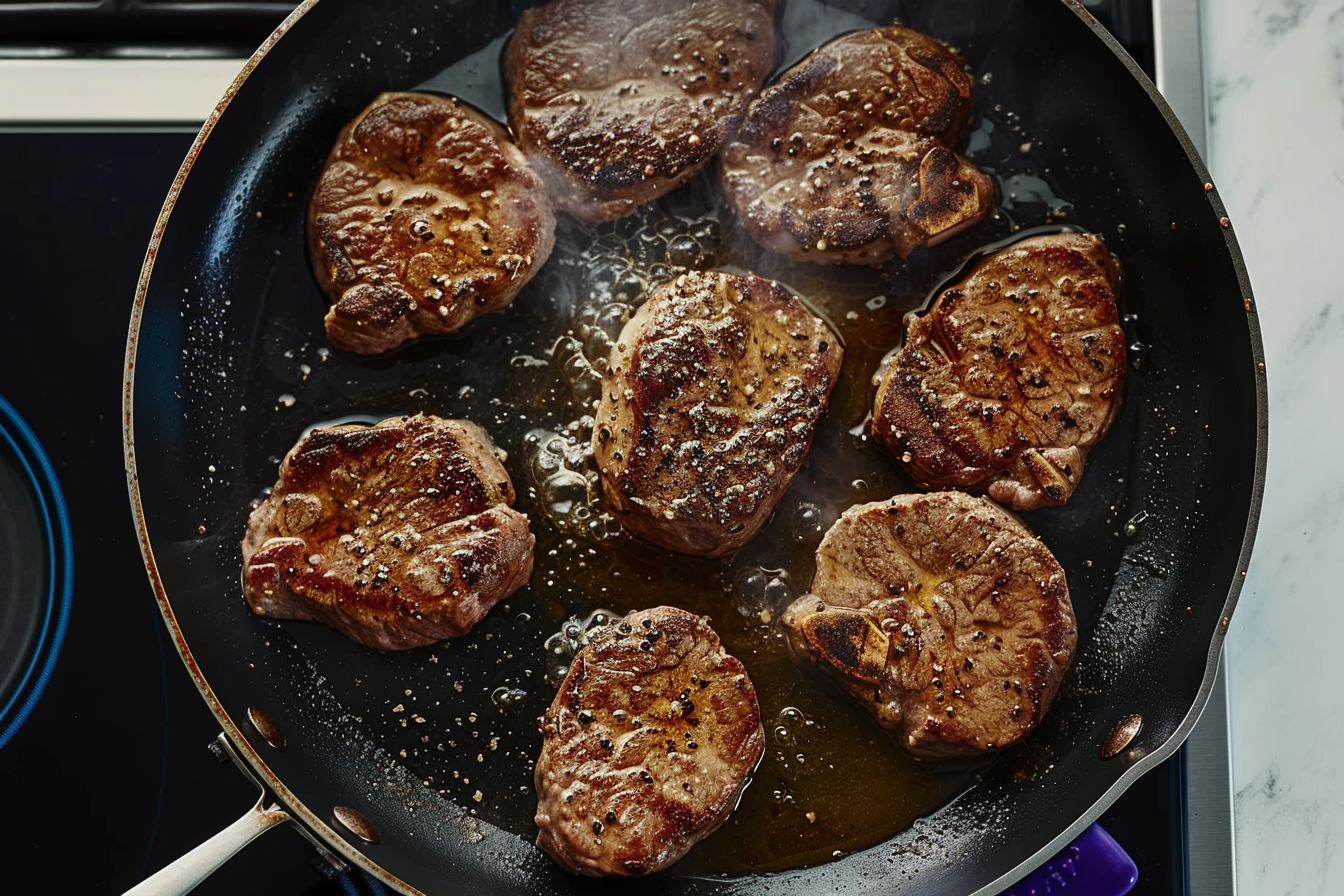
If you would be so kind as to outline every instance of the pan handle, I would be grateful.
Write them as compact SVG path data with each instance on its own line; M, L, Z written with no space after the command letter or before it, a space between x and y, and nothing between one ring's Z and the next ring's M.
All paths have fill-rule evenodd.
M247 813L214 836L149 877L125 893L124 896L168 896L188 893L256 837L280 822L289 821L290 815L276 805L266 806L264 796Z

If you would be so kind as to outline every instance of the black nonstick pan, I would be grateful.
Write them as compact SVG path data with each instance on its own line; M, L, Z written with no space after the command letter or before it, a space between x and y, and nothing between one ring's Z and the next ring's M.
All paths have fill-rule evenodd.
M505 37L523 3L325 0L305 3L256 54L201 132L170 192L148 253L131 324L125 384L125 434L131 498L150 578L184 660L237 752L291 815L338 856L408 893L573 893L630 889L629 882L583 880L563 872L533 846L530 763L541 743L535 724L582 629L605 615L665 602L707 613L756 681L771 745L734 819L670 870L632 885L650 893L818 892L951 894L996 893L1072 841L1133 781L1176 750L1202 711L1251 548L1263 482L1267 426L1262 347L1247 277L1216 188L1169 110L1136 66L1074 0L831 0L820 16L781 0L782 63L825 37L827 22L901 20L957 48L978 81L968 154L994 176L1001 200L995 216L947 243L876 272L781 262L737 235L709 172L625 220L595 227L561 218L555 256L509 308L448 336L368 359L331 349L321 327L325 306L304 254L306 200L339 129L381 91L411 89ZM900 338L901 318L980 250L1042 227L1100 232L1125 268L1121 303L1132 363L1121 412L1068 505L1024 515L1064 564L1081 626L1079 654L1047 719L1027 742L990 762L940 769L914 764L830 692L790 665L778 638L778 612L806 589L819 536L845 507L910 489L909 481L864 435L871 371ZM687 267L747 268L787 283L835 323L846 343L846 372L808 461L764 533L732 560L675 557L624 535L603 510L584 451L594 382L589 364L647 285ZM499 442L539 543L534 578L467 636L429 648L381 655L314 623L277 623L253 617L241 599L239 546L248 512L275 480L278 459L313 424L422 412L475 419ZM491 90L491 50L457 69L464 93Z

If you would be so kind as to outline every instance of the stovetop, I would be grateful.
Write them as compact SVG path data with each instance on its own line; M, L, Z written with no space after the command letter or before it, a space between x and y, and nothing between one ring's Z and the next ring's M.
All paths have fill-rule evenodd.
M9 810L0 814L0 853L10 870L57 892L119 893L222 829L254 804L258 792L231 764L220 764L208 748L219 728L177 656L147 583L131 518L123 465L120 394L127 325L144 248L168 186L194 135L190 129L70 127L0 128L0 170L10 171L10 214L1 228L8 297L0 311L0 390L43 443L65 492L73 528L74 602L67 639L52 677L31 715L0 753L0 780ZM1102 816L1101 823L1136 861L1141 872L1135 896L1189 892L1187 754L1185 748L1138 781ZM347 894L350 883L326 878L311 844L288 826L255 841L198 888L198 894ZM1113 28L1137 27L1129 42L1136 56L1152 66L1151 22L1116 19L1112 0L1103 0ZM359 892L374 891L360 879Z

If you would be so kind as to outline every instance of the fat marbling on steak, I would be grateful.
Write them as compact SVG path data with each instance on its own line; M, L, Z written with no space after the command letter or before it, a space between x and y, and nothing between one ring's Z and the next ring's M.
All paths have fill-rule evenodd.
M532 570L534 540L525 515L512 508L514 488L487 433L471 422L418 415L386 419L373 426L349 424L313 429L282 460L279 479L269 496L251 513L243 548L245 598L255 613L271 618L322 621L364 645L386 650L409 648L464 634L498 602L526 583Z
M928 759L978 754L1017 743L1042 719L1054 698L1076 647L1077 629L1064 572L1049 550L1013 515L987 500L954 491L901 496L848 509L827 533L819 546L811 593L793 602L782 618L794 656L830 675L913 755Z
M763 247L803 261L875 265L945 240L982 219L992 209L994 192L990 178L955 150L968 120L972 81L954 54L924 34L896 25L846 34L820 47L753 100L736 134L726 143L722 156L722 182L744 228Z
M570 670L541 722L543 745L536 767L538 845L569 871L586 875L642 875L665 868L721 825L733 810L765 748L757 697L743 664L725 651L707 618L665 606L636 612L616 622L593 630L573 659Z
M984 258L960 281L940 293L927 313L911 320L903 347L883 375L874 404L872 430L879 443L902 463L921 488L954 487L985 492L993 499L1018 511L1066 502L1083 474L1085 457L1114 421L1123 391L1126 349L1116 304L1120 268L1098 237L1082 233L1061 233L1028 238Z
M421 335L454 333L476 317L507 306L550 255L554 241L554 212L535 173L499 124L454 98L414 93L384 93L341 131L310 201L308 223L309 252L315 274L332 304L325 320L328 337L337 347L361 354L379 354Z
M624 526L651 542L685 553L716 557L734 552L759 532L805 459L839 373L843 352L836 333L781 284L755 276L691 271L655 289L622 330L609 358L595 423L593 448L607 500Z
M774 64L774 0L554 0L524 12L505 53L510 122L524 151L545 179L558 208L584 221L601 221L621 217L691 178L717 152L750 98L755 95Z

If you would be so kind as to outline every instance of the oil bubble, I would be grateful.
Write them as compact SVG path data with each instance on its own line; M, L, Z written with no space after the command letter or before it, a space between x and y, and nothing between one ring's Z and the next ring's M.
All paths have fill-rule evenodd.
M564 516L587 504L590 499L589 482L585 476L572 470L562 469L550 476L543 484L543 500L546 507L553 515Z
M580 648L587 644L589 634L595 628L608 624L621 615L606 609L597 609L583 617L571 616L561 625L560 629L547 637L542 645L550 665L545 678L553 685L558 685L569 671L569 662Z
M786 748L797 747L799 737L807 726L812 724L802 710L793 706L786 706L778 712L775 717L772 732L774 739L779 746Z
M767 606L775 606L785 603L792 595L792 586L787 574L782 572L769 580L765 589L765 599Z
M757 618L763 621L773 618L774 612L793 595L793 584L786 570L757 567L747 567L738 571L733 586L738 611L744 616Z
M694 268L701 266L705 260L705 255L696 239L687 233L672 238L668 243L667 256L669 262L675 265L683 267Z
M806 543L818 537L825 529L825 516L819 506L810 502L803 502L796 508L793 517L794 540L799 543Z
M1124 526L1124 531L1126 536L1133 537L1138 533L1140 529L1150 516L1147 511L1140 511L1128 520Z

